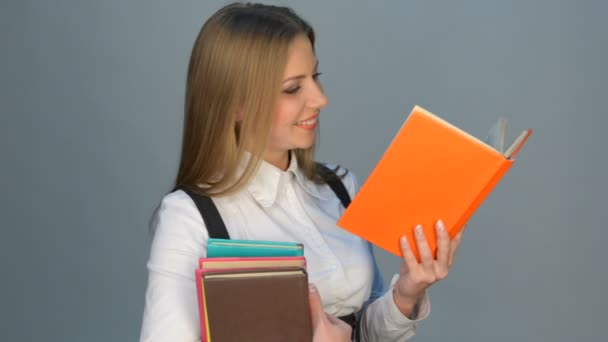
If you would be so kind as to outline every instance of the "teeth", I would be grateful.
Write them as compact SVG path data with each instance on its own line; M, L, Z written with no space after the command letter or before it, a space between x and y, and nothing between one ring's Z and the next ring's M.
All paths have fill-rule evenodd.
M297 125L304 126L309 126L314 125L317 121L316 117L315 119L313 119L297 122Z

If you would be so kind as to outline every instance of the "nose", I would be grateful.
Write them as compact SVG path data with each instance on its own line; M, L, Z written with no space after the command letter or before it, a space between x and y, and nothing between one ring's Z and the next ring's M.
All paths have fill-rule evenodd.
M324 92L323 88L319 82L315 82L313 87L309 96L309 107L316 109L321 109L326 106L327 106L328 102L328 99Z

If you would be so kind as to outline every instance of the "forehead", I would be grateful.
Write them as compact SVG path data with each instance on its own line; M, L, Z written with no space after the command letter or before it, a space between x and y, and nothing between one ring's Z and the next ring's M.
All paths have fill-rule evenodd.
M286 76L293 76L294 73L310 72L315 66L316 62L316 58L314 54L310 40L305 35L299 35L294 38L289 47L288 59L286 69Z

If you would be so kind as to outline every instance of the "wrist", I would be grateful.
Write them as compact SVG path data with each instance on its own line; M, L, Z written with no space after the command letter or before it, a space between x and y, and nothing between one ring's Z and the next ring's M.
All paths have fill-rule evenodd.
M403 315L409 319L414 319L413 315L414 313L414 309L419 299L419 296L407 296L401 295L396 287L392 290L393 296L393 300L396 306Z

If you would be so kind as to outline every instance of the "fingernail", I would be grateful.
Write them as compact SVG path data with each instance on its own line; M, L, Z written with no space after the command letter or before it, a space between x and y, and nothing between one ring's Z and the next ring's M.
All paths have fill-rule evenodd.
M423 234L422 226L421 225L417 225L415 228L415 230L416 234L421 235Z
M404 236L403 235L400 239L400 243L402 247L407 247L408 243L407 238Z
M309 293L315 293L317 292L317 288L316 287L313 283L309 283Z
M442 220L438 220L436 226L439 231L445 231L445 226Z

